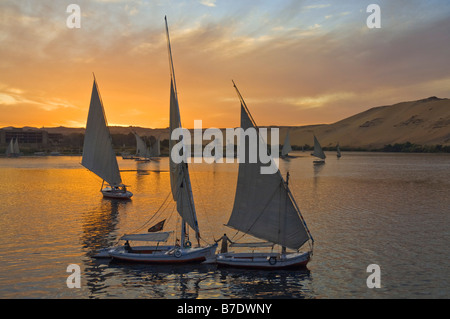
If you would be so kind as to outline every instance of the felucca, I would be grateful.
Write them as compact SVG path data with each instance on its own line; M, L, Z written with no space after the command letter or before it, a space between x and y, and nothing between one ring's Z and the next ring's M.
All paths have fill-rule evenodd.
M306 266L312 256L313 244L313 239L291 192L288 184L289 172L285 181L279 170L272 174L261 174L261 168L264 164L259 159L254 163L247 160L239 163L238 179L233 210L226 226L233 228L246 235L250 235L260 240L256 242L234 243L230 247L251 247L256 248L271 247L270 251L256 252L231 252L217 254L217 262L219 266L225 266L247 268L277 269L302 267ZM233 84L241 103L241 128L245 130L249 128L255 128L259 134L259 130L249 111L244 100L233 81ZM310 245L309 250L305 252L299 251L308 241ZM250 147L246 141L245 151L248 160ZM259 149L264 142L259 135ZM280 251L274 251L275 246L279 247Z
M135 159L136 161L140 161L149 162L150 160L150 150L143 139L135 132L132 133L135 135L136 141L136 154Z
M112 140L108 126L102 101L99 92L96 80L94 75L94 80L84 140L82 160L81 164L98 176L103 179L101 190L103 197L119 199L130 199L133 194L127 190L122 181L115 153L112 146ZM105 181L108 185L103 189Z
M11 138L10 143L9 142L7 149L6 147L5 155L8 157L19 157L20 155L20 151L18 143L18 139L17 137L14 139L15 138Z
M188 166L185 160L180 163L175 163L170 155L169 157L171 189L172 197L176 204L178 213L181 218L181 227L180 242L176 241L174 246L159 246L159 243L167 241L172 232L164 232L160 231L142 234L132 234L123 236L121 240L151 241L158 242L157 246L141 246L130 249L129 246L123 246L109 251L109 255L114 259L124 261L158 264L171 264L190 263L211 262L215 262L215 252L217 244L210 245L202 247L200 244L200 232L197 219ZM171 80L170 89L170 137L174 130L181 127L181 122L174 71L168 27L166 18L165 18ZM195 232L195 236L197 240L197 246L194 248L188 237L188 226ZM172 149L176 143L181 142L169 139L169 154L172 154Z
M289 130L288 129L284 142L283 147L281 151L281 158L285 158L289 157L289 152L293 151L292 150L292 148L290 142Z
M321 146L318 140L314 134L314 150L312 154L311 155L319 158L319 160L314 160L313 163L315 165L320 165L325 164L325 160L326 156L323 151Z

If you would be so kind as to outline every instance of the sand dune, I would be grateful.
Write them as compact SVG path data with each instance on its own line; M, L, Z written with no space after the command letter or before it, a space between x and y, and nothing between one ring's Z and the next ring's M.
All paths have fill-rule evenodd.
M327 125L322 125L282 128L280 132L280 141L283 141L287 130L290 130L291 145L313 145L313 134L315 134L323 147L335 146L339 142L342 148L354 148L377 149L389 144L409 142L422 145L450 145L450 100L431 97L423 100L399 103L389 106L375 107L335 123Z

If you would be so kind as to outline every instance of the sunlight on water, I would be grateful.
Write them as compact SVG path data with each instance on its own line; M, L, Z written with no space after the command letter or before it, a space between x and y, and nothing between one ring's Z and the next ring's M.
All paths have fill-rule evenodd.
M2 275L0 279L0 297L5 298L417 298L448 298L450 294L450 269L449 264L450 220L450 156L438 154L394 154L348 153L338 160L330 153L324 166L314 167L310 156L298 151L297 158L279 161L283 176L289 169L291 189L315 240L314 255L307 270L266 272L219 269L214 265L167 266L161 267L100 262L90 257L100 249L115 244L120 236L140 228L144 231L161 219L167 218L166 230L179 229L180 225L171 197L167 158L147 163L118 159L123 181L135 195L130 202L103 199L100 192L102 181L80 165L81 157L0 158L1 211L0 222L2 226L0 256ZM202 239L210 244L225 232L232 237L237 232L225 226L233 207L238 165L234 164L190 164L192 185ZM79 264L82 271L82 288L69 290L66 285L68 264ZM381 266L381 289L368 289L366 266L374 263ZM167 199L158 216L151 218Z

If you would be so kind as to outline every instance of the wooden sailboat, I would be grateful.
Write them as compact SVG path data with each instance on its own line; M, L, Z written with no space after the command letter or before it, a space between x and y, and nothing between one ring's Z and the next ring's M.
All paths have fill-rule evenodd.
M114 259L125 261L160 264L169 264L211 262L215 261L215 252L217 244L200 247L200 234L188 168L187 162L175 163L169 155L171 190L173 199L176 203L178 212L182 220L181 225L180 245L157 247L160 249L154 249L155 246L151 246L147 249L144 247L130 251L124 246L109 251L109 255ZM166 31L168 46L170 71L171 77L170 100L170 137L174 129L181 128L181 123L174 71L167 20L165 18L166 26ZM154 241L163 241L167 240L169 234L166 232L157 232L149 234L126 235L122 240L133 240L133 236L138 236L135 240ZM195 236L197 240L197 246L193 247L188 237L188 226L195 232ZM169 154L171 154L173 146L180 141L169 139ZM159 238L153 238L156 236L162 236Z
M136 153L135 160L138 161L149 162L150 160L150 151L145 142L136 132L132 132L135 136L136 140Z
M288 130L283 144L283 148L282 148L280 156L281 158L285 158L289 157L289 152L293 151L292 150L292 148L290 142L289 130Z
M264 241L237 244L233 243L231 247L260 247L269 245L273 249L269 252L230 252L218 254L216 263L221 266L248 268L277 269L303 267L308 263L312 255L313 245L313 239L289 188L288 179L284 180L279 170L273 174L261 174L261 167L265 165L258 160L255 164L247 160L239 163L238 179L233 210L226 226L230 227ZM234 86L241 102L241 128L245 130L249 128L258 128L235 84ZM309 241L310 246L307 252L298 251ZM248 143L245 143L247 158L250 149ZM274 246L281 248L279 252L274 252ZM261 136L258 141L263 142Z
M119 199L130 199L133 194L127 190L122 181L115 153L112 146L112 141L105 114L103 105L101 100L96 81L94 75L94 80L86 129L83 148L82 165L103 179L101 190L103 197ZM103 189L104 182L109 184Z
M10 143L9 142L7 149L6 147L5 155L8 157L19 157L20 155L20 151L18 143L18 138L11 138Z
M312 154L311 155L319 158L319 160L314 160L313 163L315 165L320 165L325 164L325 160L326 156L323 151L321 146L318 140L314 134L314 150Z
M160 155L160 139L158 138L149 147L147 145L143 138L139 136L136 132L133 132L136 138L136 153L135 157L134 157L136 161L143 161L147 162L151 160L152 158L159 157Z
M161 153L160 148L161 150L160 143L160 139L158 138L157 137L154 143L150 145L150 151L149 149L150 155L151 158L157 157L160 157Z
M342 155L340 149L339 142L336 147L337 152L336 156L337 154L337 158L340 158Z

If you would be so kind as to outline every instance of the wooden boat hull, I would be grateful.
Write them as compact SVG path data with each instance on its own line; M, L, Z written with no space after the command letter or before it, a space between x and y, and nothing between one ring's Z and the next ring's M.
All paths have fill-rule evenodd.
M130 199L133 195L133 193L129 191L124 191L118 190L120 191L111 190L110 188L106 188L101 191L104 197L108 198L117 199Z
M136 253L141 253L141 254L145 253L149 254L150 253L154 253L158 251L161 252L165 252L171 249L175 248L175 246L171 245L154 245L152 246L135 246L131 249ZM94 258L111 258L110 253L119 248L117 247L110 247L108 248L104 248L100 250L97 254L93 255Z
M276 270L279 269L305 268L310 260L312 255L308 252L304 253L292 253L281 256L275 253L230 253L218 254L216 262L217 262L218 266L225 267L256 269Z
M215 251L217 247L217 244L208 247L190 248L186 248L182 249L178 247L172 247L171 249L163 250L159 249L155 251L150 251L142 252L140 249L133 252L127 252L124 247L115 248L109 251L109 256L115 260L135 263L158 264L177 264L190 263L215 262Z

